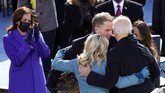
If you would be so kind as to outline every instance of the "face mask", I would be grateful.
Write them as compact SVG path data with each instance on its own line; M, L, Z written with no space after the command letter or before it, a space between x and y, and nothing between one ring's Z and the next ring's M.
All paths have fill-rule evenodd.
M119 3L123 0L113 0L117 3Z
M30 26L30 23L20 21L19 29L23 32L27 32Z
M80 0L80 2L84 3L88 2L88 0Z

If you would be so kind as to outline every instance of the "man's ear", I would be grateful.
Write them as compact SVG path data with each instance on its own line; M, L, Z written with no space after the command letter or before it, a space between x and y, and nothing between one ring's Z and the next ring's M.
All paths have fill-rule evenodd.
M94 30L96 33L99 31L99 27L97 26L96 27L95 25Z

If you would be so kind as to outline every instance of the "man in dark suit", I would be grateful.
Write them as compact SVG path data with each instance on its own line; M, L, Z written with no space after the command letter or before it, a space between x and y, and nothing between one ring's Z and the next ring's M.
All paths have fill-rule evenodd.
M150 60L146 56L145 57L141 51L146 50L146 51L145 52L149 52L146 54L151 54L149 53L151 52L147 51L145 47L139 43L137 41L131 31L132 31L132 27L130 19L124 16L118 16L113 22L113 29L115 37L118 42L117 45L108 52L107 61L106 71L105 76L101 75L98 74L92 71L91 71L89 66L85 67L79 66L79 70L82 76L88 76L87 79L88 84L89 84L105 88L110 89L112 89L118 80L119 79L119 75L123 76L128 75L132 73L140 71L140 69L141 69L146 66L149 68L150 72L150 78L145 79L145 82L141 84L126 88L122 89L115 88L113 92L110 93L133 93L131 92L138 93L150 93L154 88L154 82L155 78L159 77L160 73L159 68L156 62L153 57L154 56L149 56L151 57Z
M115 46L117 42L115 38L114 37L113 35L112 37L112 22L114 18L115 17L112 17L109 13L105 12L101 12L103 13L100 13L96 15L95 16L93 19L92 23L94 31L91 34L95 34L94 33L103 35L108 38L110 43L109 44L109 49L113 47L114 47L114 44ZM85 36L77 39L73 40L72 45L69 49L70 50L66 51L65 55L65 59L72 59L77 57L77 54L79 54L83 52L84 44L84 43L86 39L90 34L89 34Z
M160 35L162 39L162 43L161 56L165 56L165 10L164 12L165 6L165 0L154 0L153 5L153 15L152 19L153 17L152 22L152 29L155 33L153 34L157 34Z
M111 14L112 16L116 16L117 9L117 5L120 5L120 10L122 15L129 17L132 23L138 20L138 19L142 20L144 19L143 16L144 15L143 12L143 6L140 4L133 1L127 0L111 0L104 2L96 6L95 14L96 13L103 12L107 12Z

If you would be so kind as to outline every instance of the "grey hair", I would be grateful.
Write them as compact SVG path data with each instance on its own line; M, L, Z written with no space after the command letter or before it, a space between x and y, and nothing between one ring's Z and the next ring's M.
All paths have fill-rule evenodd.
M114 35L115 33L122 34L128 34L132 32L132 24L129 18L125 16L121 16L123 15L116 17L116 19L114 19L113 23L113 27Z

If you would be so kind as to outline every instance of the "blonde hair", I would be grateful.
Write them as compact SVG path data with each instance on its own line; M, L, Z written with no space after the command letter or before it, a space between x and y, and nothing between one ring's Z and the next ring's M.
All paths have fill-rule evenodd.
M109 42L107 38L104 36L98 34L94 34L89 36L88 37L84 44L85 44L84 48L83 53L80 54L80 56L78 56L78 64L83 65L81 66L86 66L88 63L90 66L93 65L96 61L98 65L101 64L102 61L106 58L106 54L108 49Z

